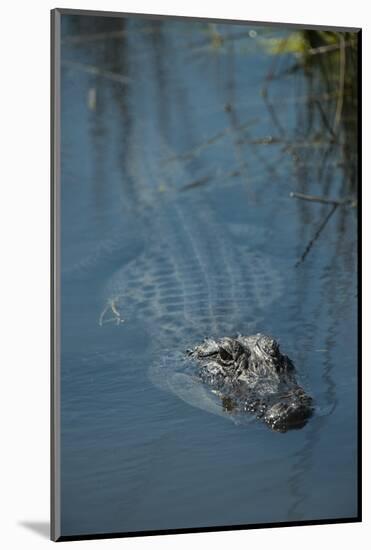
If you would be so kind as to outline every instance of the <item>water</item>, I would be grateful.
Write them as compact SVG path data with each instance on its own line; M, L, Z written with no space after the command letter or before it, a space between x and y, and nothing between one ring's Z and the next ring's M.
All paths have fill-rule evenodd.
M191 22L112 19L63 15L62 20L62 351L61 470L63 535L169 529L352 517L357 515L356 469L357 383L356 330L356 208L338 207L303 262L294 267L331 206L290 199L290 191L341 197L348 192L340 148L323 144L308 149L300 108L305 102L305 79L302 73L283 76L270 84L269 92L275 109L273 116L261 93L273 60L261 43L278 32L267 29ZM274 335L297 366L300 380L316 402L316 414L302 430L276 434L254 419L245 426L235 425L227 416L211 414L165 390L169 364L152 377L154 360L161 360L161 351L194 341L209 330L224 332L228 328L243 332L259 330ZM208 280L210 311L197 310L196 324L190 325L186 307L196 308L198 300L184 301L184 283L203 290ZM131 293L132 302L116 302L125 323L98 322L107 300ZM244 273L248 284L239 297L240 308L231 310L225 281L234 281L235 292ZM173 309L165 304L172 284L176 299ZM191 270L188 260L196 250L203 252ZM167 333L160 329L166 313L171 327ZM226 306L226 314L215 323L215 311ZM294 151L290 143L294 136L304 144ZM277 113L287 132L283 136L275 119ZM162 280L166 282L160 294L150 295ZM293 62L289 53L281 58L282 64ZM175 269L184 269L176 280Z

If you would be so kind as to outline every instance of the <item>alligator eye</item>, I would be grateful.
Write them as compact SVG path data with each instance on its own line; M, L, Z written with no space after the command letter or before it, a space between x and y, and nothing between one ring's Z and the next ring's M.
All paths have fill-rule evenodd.
M219 355L222 361L232 361L233 359L233 357L225 348L221 347L219 349Z

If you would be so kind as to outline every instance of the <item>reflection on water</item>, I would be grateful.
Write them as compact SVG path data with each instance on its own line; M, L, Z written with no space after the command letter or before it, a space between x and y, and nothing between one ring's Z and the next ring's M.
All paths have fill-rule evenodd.
M63 15L62 20L62 535L352 517L356 515L356 218L356 131L355 100L356 51L354 34L288 33L281 29L181 21ZM301 381L315 399L317 412L304 429L282 435L273 433L254 420L244 427L189 404L166 389L166 378L156 385L148 374L165 351L183 348L203 336L255 330L273 334L297 366ZM107 301L118 297L111 308L112 319L122 318L124 323L98 322ZM333 204L290 197L290 192L340 201ZM168 374L168 367L155 373L161 378Z

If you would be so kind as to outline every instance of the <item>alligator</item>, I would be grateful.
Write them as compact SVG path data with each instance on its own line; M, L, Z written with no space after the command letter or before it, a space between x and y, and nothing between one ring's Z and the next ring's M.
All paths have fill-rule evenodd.
M278 342L272 337L258 333L251 336L226 337L219 339L208 339L188 351L189 355L197 360L199 367L199 375L202 381L209 385L215 393L221 397L224 410L231 412L253 413L267 424L273 431L285 432L290 429L303 428L313 413L313 400L297 382L295 375L295 367L291 360L280 352Z
M145 234L145 246L143 252L119 268L107 281L105 303L99 319L101 325L112 322L123 328L129 324L138 328L138 333L143 334L143 342L150 345L149 377L156 386L174 394L193 406L234 419L231 409L253 409L272 429L284 431L287 427L301 427L310 415L311 401L295 381L294 370L289 359L279 353L277 344L268 345L269 340L251 337L225 338L226 334L252 334L264 326L263 319L269 317L270 307L284 292L284 282L287 277L278 257L272 258L264 252L264 244L267 240L267 228L263 228L263 240L260 231L247 223L225 221L224 204L218 204L214 191L198 188L189 193L157 193L151 182L167 182L171 178L183 185L190 178L184 173L182 162L172 166L170 175L158 159L172 156L148 149L148 155L137 157L142 147L134 148L128 156L127 170L132 174L141 229ZM201 378L187 364L192 358L201 361ZM196 346L184 362L184 351L207 336L206 343ZM222 398L224 411L214 399L216 390ZM214 393L203 390L210 385ZM213 369L218 369L218 377L213 373Z
M181 204L177 201L164 202L151 223L154 239L146 251L120 268L109 280L106 304L99 319L102 325L110 321L122 326L139 322L138 331L148 331L143 341L150 342L152 361L149 365L149 376L153 383L161 389L175 394L187 403L210 412L228 417L239 424L241 413L251 412L261 419L274 431L285 432L291 428L303 428L313 411L312 400L297 382L293 362L280 352L278 344L274 339L264 335L225 337L240 331L247 335L264 327L264 314L269 316L269 306L283 294L282 277L275 264L259 250L255 250L246 236L246 244L239 244L228 235L228 226L218 225L211 211L182 199ZM159 235L167 235L166 241L156 242ZM216 395L221 399L216 403L214 399ZM194 345L206 338L202 344ZM193 368L195 362L200 368Z

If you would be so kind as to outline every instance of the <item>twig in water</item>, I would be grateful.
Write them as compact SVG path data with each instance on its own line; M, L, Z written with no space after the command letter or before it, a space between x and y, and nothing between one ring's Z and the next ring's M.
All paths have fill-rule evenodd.
M184 191L197 187L204 185L212 179L212 176L207 176L200 178L184 185L180 188L180 191Z
M309 195L301 193L295 192L291 192L289 197L297 198L303 200L339 206L346 205L348 204L353 206L357 205L355 199L351 198L341 199L339 200L335 199L331 199L327 197L321 196Z
M261 93L267 109L270 116L274 125L282 138L286 140L286 133L276 113L276 111L268 95L268 87L266 86L262 91Z
M272 103L271 103L268 92L269 84L275 77L276 67L279 59L279 55L274 55L272 63L265 78L265 82L262 88L261 93L263 99L274 124L282 138L286 138L286 134L284 129L280 122ZM284 38L279 47L277 54L281 54L284 50L287 44L288 38Z
M306 53L310 55L315 55L322 54L335 51L342 47L340 44L328 44L330 45L326 45L313 48L310 48ZM343 37L341 37L344 44L343 48L353 46L355 42L352 40L345 42Z
M333 128L332 128L330 123L329 122L325 112L320 101L318 100L314 100L314 104L318 107L321 117L323 123L326 128L333 139L336 141L336 135Z
M217 172L214 176L207 176L200 178L182 186L179 190L181 192L187 191L200 186L204 185L212 180L217 181L221 179L226 180L232 178L237 177L241 175L241 170L235 169L230 172L224 173Z
M357 204L357 200L351 197L344 199L331 199L327 197L321 196L310 195L296 192L291 192L289 197L291 197L311 202L314 202L331 205L332 207L321 223L314 236L309 242L299 260L296 262L295 267L298 267L305 259L314 244L318 239L321 233L336 210L340 206L344 206L348 205L354 208Z
M132 82L132 79L124 75L103 69L96 66L68 60L63 60L62 65L94 75L124 84L128 84Z
M303 262L310 251L315 242L317 241L321 233L336 210L340 204L336 203L331 205L333 206L325 217L315 234L313 238L310 240L303 253L299 260L296 262L295 267L297 267Z
M164 164L168 164L179 160L188 161L200 155L201 152L206 148L212 145L219 140L232 133L233 130L228 126L227 128L209 138L195 147L183 153L178 154L168 158L163 161ZM243 130L258 121L255 118L254 120L244 123L238 126L238 130Z
M280 119L272 102L269 96L269 83L275 78L277 61L280 56L275 55L271 67L266 76L264 84L261 91L261 95L265 104L272 121L278 132L281 139L287 142L285 150L291 155L295 163L298 164L301 160L301 156L297 153L296 148L289 143L284 126L281 124ZM287 43L288 37L287 39L282 40L278 54L283 53Z
M340 122L342 113L344 93L345 77L345 66L346 62L345 49L345 41L343 36L339 32L339 45L340 49L339 54L339 91L333 127L333 131L335 134Z
M117 310L115 302L116 302L116 299L112 299L108 301L106 306L102 312L99 318L99 325L102 326L107 323L112 322L113 322L118 325L124 322L124 319L121 318L121 313ZM113 317L105 318L106 314L110 309L111 313L112 311Z

